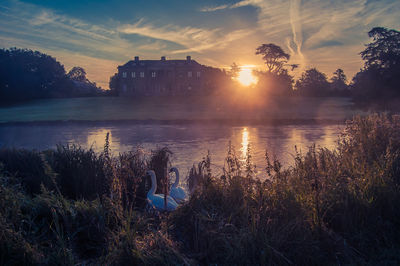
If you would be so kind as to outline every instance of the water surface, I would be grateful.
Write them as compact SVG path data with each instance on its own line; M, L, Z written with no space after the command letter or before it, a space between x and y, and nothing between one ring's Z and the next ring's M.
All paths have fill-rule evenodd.
M182 97L136 98L110 97L40 100L12 106L0 107L0 146L42 150L53 148L58 144L76 144L99 151L103 150L106 133L110 132L111 148L114 154L141 148L148 153L157 148L168 146L173 153L172 161L185 176L192 164L200 162L209 150L215 171L221 172L227 152L229 141L234 146L238 156L243 160L250 145L252 157L260 175L265 175L265 152L280 159L285 166L290 166L293 161L295 146L304 153L313 142L318 146L332 149L343 126L344 121L361 112L354 109L350 100L345 98L287 98L271 97L260 100L261 104L256 104L241 98L211 97Z
M148 153L159 147L169 147L173 153L172 160L173 164L179 167L184 177L193 163L201 161L208 151L210 152L214 169L220 172L224 164L229 142L233 145L238 156L244 161L250 144L251 154L261 176L265 173L265 151L269 152L271 157L275 156L287 166L292 164L296 145L299 151L305 152L309 146L314 143L318 146L333 149L339 133L344 125L318 125L240 126L218 125L153 125L131 124L120 124L103 126L64 123L66 124L46 125L24 124L12 125L4 124L0 126L0 146L15 147L42 150L53 148L58 144L77 144L87 148L92 148L99 153L103 150L106 134L110 133L111 150L115 154L126 151L134 150L139 147Z

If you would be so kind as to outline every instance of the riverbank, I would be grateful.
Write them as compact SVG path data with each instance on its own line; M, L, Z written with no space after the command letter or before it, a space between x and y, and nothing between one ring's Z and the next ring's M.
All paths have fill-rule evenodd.
M0 123L31 122L44 123L64 121L82 122L87 123L97 122L142 123L201 123L205 122L214 123L248 123L258 124L265 123L269 124L286 123L318 123L343 121L363 112L354 108L350 100L346 98L333 98L271 97L258 104L247 103L245 99L233 99L210 96L211 97L153 97L139 98L105 97L39 100L24 104L5 107L0 107Z
M223 174L215 175L211 169L212 160L207 156L189 172L188 186L193 191L189 202L171 214L153 214L144 210L147 181L145 169L155 169L160 182L168 181L159 177L168 163L170 154L165 148L146 156L139 151L110 156L107 143L103 153L99 154L73 146L42 152L23 150L1 149L0 154L2 168L0 181L0 225L3 233L0 237L1 262L7 264L131 264L293 264L307 265L336 264L398 264L400 260L400 213L396 205L400 198L399 168L400 162L400 121L397 116L374 115L364 118L356 118L348 124L335 151L311 148L306 154L296 154L293 167L283 170L279 161L266 159L265 166L268 175L265 182L255 178L250 150L246 162L239 162L231 149L229 149Z

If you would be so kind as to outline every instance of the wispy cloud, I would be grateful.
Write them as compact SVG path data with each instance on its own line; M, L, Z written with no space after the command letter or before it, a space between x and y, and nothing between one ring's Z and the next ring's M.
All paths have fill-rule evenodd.
M189 52L202 52L213 49L217 49L218 50L223 48L230 43L234 41L245 37L251 32L248 30L236 30L229 32L225 32L224 30L217 27L212 29L192 27L188 26L182 27L176 25L170 24L162 26L156 26L149 23L145 23L143 19L133 24L122 25L118 27L118 31L125 34L136 34L147 37L177 43L185 48L169 51L173 54L177 54Z
M200 11L205 12L212 12L220 10L222 10L232 7L229 5L225 5L227 4L218 6L210 7L205 7L200 9Z
M54 56L66 66L67 70L76 65L80 65L86 68L89 78L91 78L104 88L108 88L108 80L119 64L132 57L132 52L142 52L145 54L152 48L155 50L162 49L163 45L156 40L148 42L144 45L137 45L121 37L115 26L113 27L107 27L91 24L81 20L62 15L51 10L42 8L35 5L23 3L18 1L12 1L11 6L0 6L0 45L3 47L9 47L14 46L40 50L48 53Z
M352 1L340 0L335 1L307 0L292 0L283 2L278 0L245 0L229 5L219 6L215 8L206 8L201 11L210 12L223 9L227 10L245 6L252 6L258 10L257 16L258 24L257 29L253 29L255 35L264 36L257 39L262 43L273 42L286 47L291 54L291 62L300 64L299 72L310 66L317 66L324 71L333 72L335 65L342 66L352 74L360 68L362 63L358 54L363 48L363 43L369 41L366 32L374 26L385 26L394 25L400 28L400 22L397 18L400 14L400 2L393 0L374 1L366 0L356 0ZM359 66L354 66L357 61ZM333 50L338 54L332 54ZM348 67L345 66L349 62Z
M207 29L192 27L188 26L184 27L180 27L176 25L170 24L163 26L155 26L149 23L145 23L143 19L142 19L137 22L133 24L122 25L118 27L118 31L125 34L136 34L147 37L162 40L164 40L177 43L184 46L196 45L199 46L212 42L216 37L220 30L217 28L209 30Z
M259 6L264 1L260 0L243 0L233 4L226 4L217 6L205 7L200 9L201 12L212 12L220 10L228 9L232 9L245 6L251 5L255 6Z

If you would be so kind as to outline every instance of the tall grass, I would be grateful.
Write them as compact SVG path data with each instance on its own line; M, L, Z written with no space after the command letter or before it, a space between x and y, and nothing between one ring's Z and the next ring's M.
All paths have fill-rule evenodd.
M144 172L148 169L156 169L160 192L168 192L168 178L165 172L169 165L170 150L164 149L156 151L149 157L139 150L112 157L107 140L104 151L100 154L74 146L59 146L57 150L42 152L4 149L0 151L0 216L0 264L207 264L262 265L381 264L400 264L400 209L396 207L400 199L400 117L382 114L355 118L347 124L335 151L313 146L304 154L297 152L293 164L286 168L266 153L265 175L262 179L255 178L256 168L252 163L250 147L244 161L237 158L230 144L222 176L213 174L210 154L192 168L187 179L191 194L189 202L171 214L154 214L145 212L146 194L150 184Z
M336 150L329 150L312 146L305 155L297 153L293 166L284 170L278 160L270 161L266 154L266 177L262 182L254 178L246 179L249 175L255 177L250 170L245 174L239 169L249 169L248 162L244 165L238 164L231 152L228 151L227 166L223 176L211 178L212 182L202 182L199 189L194 192L188 205L183 207L174 214L176 230L181 231L188 248L199 255L199 260L204 263L265 264L324 264L328 262L337 264L354 263L389 263L399 262L400 212L396 205L400 198L399 184L400 121L398 116L372 115L367 117L357 117L348 123L346 129L341 136Z

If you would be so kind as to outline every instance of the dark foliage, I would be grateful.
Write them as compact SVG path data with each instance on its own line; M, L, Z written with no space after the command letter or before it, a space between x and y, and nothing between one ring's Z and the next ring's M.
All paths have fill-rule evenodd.
M40 188L42 184L49 188L54 189L52 177L48 175L47 170L48 165L47 165L43 155L41 152L22 149L17 150L15 149L10 149L2 148L0 151L0 164L4 165L4 170L8 172L9 174L17 176L21 179L21 184L29 194L35 194L40 193Z
M87 96L101 94L101 90L93 83L91 83L87 80L81 80L82 75L78 78L76 69L84 70L81 68L75 68L67 75L63 66L54 58L41 52L24 49L10 48L12 49L0 49L0 104L44 98L63 97L68 97Z
M254 75L258 77L258 82L256 86L260 91L261 94L273 95L278 96L288 96L292 95L293 91L293 82L294 84L293 76L290 75L286 69L282 69L278 74L268 71L264 72L260 71L254 71Z
M268 72L271 72L277 74L281 71L290 58L290 55L285 52L284 51L281 47L272 43L268 43L270 44L263 44L256 48L256 55L262 55L264 60L267 67Z
M311 68L302 73L301 77L296 81L295 87L298 94L306 96L327 96L329 93L329 89L330 85L325 74L319 71L315 68Z
M399 100L400 94L399 86L400 82L400 32L395 30L391 30L381 27L375 27L367 34L374 40L366 45L366 49L360 53L364 61L365 59L364 67L361 71L357 73L353 79L352 86L354 93L354 101L359 104L369 105L374 104L381 108L392 108L391 103Z

